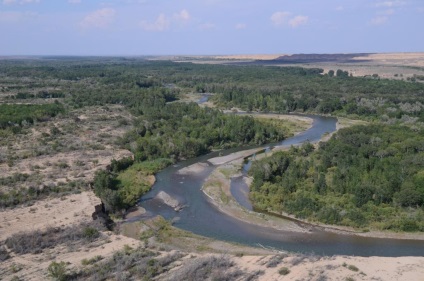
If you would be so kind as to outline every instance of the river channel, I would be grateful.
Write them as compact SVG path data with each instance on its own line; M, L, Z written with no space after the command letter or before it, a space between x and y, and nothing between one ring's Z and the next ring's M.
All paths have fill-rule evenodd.
M235 242L252 246L260 245L274 248L279 250L324 255L386 256L424 256L424 241L395 239L372 238L329 232L311 226L311 231L303 233L277 230L273 228L263 227L233 218L218 210L201 190L202 184L215 168L211 165L199 173L187 175L183 175L176 173L181 169L195 163L206 163L211 158L247 149L243 147L217 152L180 162L163 170L156 175L156 182L151 191L141 198L138 204L148 211L137 219L142 219L159 215L174 222L173 226L204 236L226 241ZM277 144L262 145L265 147L280 145L297 145L306 141L315 142L319 140L323 134L335 131L337 119L332 117L308 116L314 119L312 127L306 131ZM159 191L163 191L184 203L186 207L178 212L161 201L154 198Z

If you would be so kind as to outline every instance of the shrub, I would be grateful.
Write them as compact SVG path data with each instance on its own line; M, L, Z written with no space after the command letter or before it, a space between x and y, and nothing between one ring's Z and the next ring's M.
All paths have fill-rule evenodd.
M234 262L226 256L216 257L218 256L210 256L208 257L198 258L190 261L183 267L173 275L173 280L177 281L188 280L235 280L243 274L239 270L235 270L231 271L230 269L234 266Z
M66 263L62 261L62 262L59 263L55 261L53 261L49 266L47 270L48 270L48 275L53 279L59 281L63 281L67 279L66 268Z
M286 275L290 273L290 271L287 267L283 267L281 268L280 268L278 272L279 272L280 275Z
M100 255L98 255L90 259L83 259L81 262L82 266L83 264L84 266L93 264L103 259L104 258Z
M267 262L266 267L270 268L271 267L275 267L281 263L282 261L286 256L284 255L277 255L275 256L274 256Z
M354 265L348 265L347 269L348 267L348 269L356 272L360 270Z
M100 235L99 231L95 228L91 227L85 227L83 230L83 237L90 241L92 241L99 237Z
M37 230L29 232L20 232L6 239L5 243L9 249L17 254L23 254L32 253L34 254L42 252L45 248L53 248L60 244L74 245L79 244L84 244L88 242L91 242L100 236L99 229L105 228L102 225L93 223L91 225L83 224L70 226L63 228L55 228L51 227L43 231Z
M8 252L5 247L0 247L0 262L4 261L10 258L10 256Z

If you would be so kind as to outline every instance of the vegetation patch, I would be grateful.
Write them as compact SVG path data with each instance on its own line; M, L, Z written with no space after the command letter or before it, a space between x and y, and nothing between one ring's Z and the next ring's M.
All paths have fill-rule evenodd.
M280 275L288 275L290 273L290 269L286 267L283 267L279 269L278 272Z
M42 188L38 188L31 186L27 188L25 187L16 188L16 189L8 191L0 191L0 208L13 207L22 204L27 203L31 203L32 201L39 200L43 199L49 196L58 197L64 196L72 193L81 192L82 189L78 183L79 182L72 182L68 184L61 184L57 185L53 184L43 186Z
M39 105L27 104L0 104L0 129L5 129L11 127L14 132L18 132L22 126L28 125L38 121L45 121L59 114L60 113L64 113L65 110L62 104L55 102L57 103Z
M327 142L321 144L316 151L306 147L294 148L287 152L278 152L268 158L254 162L249 173L254 179L251 188L251 197L254 203L259 209L290 213L300 218L323 222L324 223L351 226L360 228L367 227L400 231L424 231L423 211L424 197L424 137L405 126L369 125L342 129Z
M229 257L225 256L209 256L207 257L197 258L193 260L189 260L182 268L173 273L173 280L179 281L188 280L234 280L243 276L243 272L238 269L232 269L236 265Z
M128 247L128 248L115 252L112 258L109 258L102 261L98 261L94 266L84 268L83 270L73 275L71 280L102 280L115 279L117 275L118 277L127 279L131 278L149 280L165 271L157 257L158 254L149 250L142 248L132 249ZM167 262L169 265L169 260Z
M61 244L69 246L80 244L87 244L92 242L99 238L100 234L99 230L103 230L105 229L102 225L93 223L89 224L91 225L85 224L75 225L62 228L49 227L49 228L43 231L39 230L18 233L6 239L5 243L10 250L17 254L25 254L29 253L36 254L40 253L45 249L53 248Z
M283 259L288 256L286 255L281 254L279 255L272 256L270 260L266 263L266 267L271 268L277 267L283 260Z

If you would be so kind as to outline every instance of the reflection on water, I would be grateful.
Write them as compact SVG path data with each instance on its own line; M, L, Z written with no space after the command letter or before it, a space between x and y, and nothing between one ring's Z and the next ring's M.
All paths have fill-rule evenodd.
M178 166L170 166L156 175L157 180L151 191L140 200L139 204L147 210L145 217L160 215L169 220L173 220L176 227L201 235L218 239L252 245L261 245L287 251L306 252L312 252L319 254L331 255L335 254L365 256L424 256L424 241L367 238L350 235L344 235L326 232L312 227L310 233L297 233L285 231L281 231L244 222L228 216L221 212L210 202L205 194L200 189L204 181L213 170L213 166L207 167L200 172L192 175L180 175L176 173L179 169L189 166L194 163L207 161L207 159L215 157L219 154L225 155L247 148L237 148L220 152L216 152L203 156L178 163ZM313 127L301 134L277 144L269 144L263 147L279 145L297 145L305 141L317 142L325 132L334 132L336 124L336 118L313 116L314 120ZM161 190L183 201L188 206L179 212L157 200L152 198ZM234 178L232 184L237 184L238 179ZM240 198L245 193L241 189ZM248 201L245 207L249 208Z

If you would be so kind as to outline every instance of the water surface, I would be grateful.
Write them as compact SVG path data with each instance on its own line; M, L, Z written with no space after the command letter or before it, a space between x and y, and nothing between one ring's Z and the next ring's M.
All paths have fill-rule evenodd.
M165 169L156 175L157 180L151 191L141 198L139 204L148 211L141 218L160 215L169 220L173 220L176 227L207 237L254 246L260 245L288 251L326 255L387 256L424 256L424 241L393 239L370 238L351 235L338 234L315 229L310 233L301 233L277 230L272 228L263 227L248 223L229 216L221 212L214 206L200 189L204 181L213 170L214 166L209 166L202 172L192 175L178 175L177 170L198 162L207 162L208 158L218 157L219 151L207 155L181 162ZM335 131L337 121L334 117L310 116L314 119L313 126L308 130L294 137L287 139L280 143L264 145L264 148L277 145L298 145L305 141L315 142L319 140L323 134ZM188 205L183 210L177 212L153 197L162 190ZM242 150L247 148L237 148L219 152L223 155Z

